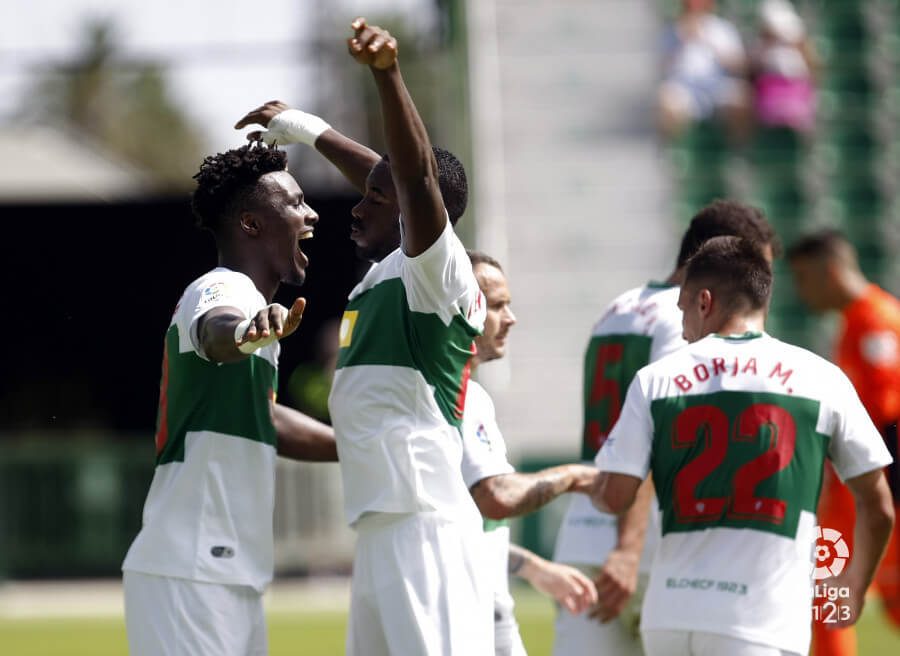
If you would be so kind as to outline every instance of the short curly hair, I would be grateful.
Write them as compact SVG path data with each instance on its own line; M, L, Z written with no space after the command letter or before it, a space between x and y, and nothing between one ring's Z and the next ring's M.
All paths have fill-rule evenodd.
M442 197L450 222L454 227L465 211L468 203L468 183L465 168L458 158L449 151L433 145L432 149L438 168L438 181ZM390 164L389 154L384 154L381 159Z
M761 246L769 245L775 258L781 255L781 244L773 228L761 210L755 207L732 200L716 199L700 210L693 218L688 229L683 236L677 262L677 267L682 267L707 239L720 236L735 236L754 241Z
M250 144L205 158L198 172L193 177L198 183L192 196L191 205L199 227L210 230L218 236L222 233L223 221L236 207L248 201L257 202L261 200L257 183L260 178L267 173L286 170L287 166L287 154L276 148Z

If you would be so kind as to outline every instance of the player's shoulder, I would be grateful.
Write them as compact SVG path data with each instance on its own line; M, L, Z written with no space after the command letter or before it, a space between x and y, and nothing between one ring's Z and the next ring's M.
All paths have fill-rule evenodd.
M467 386L465 404L466 402L465 410L467 413L470 409L473 411L482 412L486 409L493 410L493 401L485 388L473 379L469 379Z
M666 316L677 314L678 322L680 322L680 312L677 305L678 297L680 288L662 283L650 282L644 285L626 290L617 296L608 304L599 320L595 323L592 332L593 336L621 330L626 330L629 325L634 324L639 317L645 317L652 312L655 317L659 315Z

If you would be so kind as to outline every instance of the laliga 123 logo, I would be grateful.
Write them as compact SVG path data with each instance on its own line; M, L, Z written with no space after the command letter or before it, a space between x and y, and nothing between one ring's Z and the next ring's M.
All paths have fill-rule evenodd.
M834 529L817 527L816 533L815 559L813 577L817 581L839 575L844 569L849 558L849 549L840 532Z

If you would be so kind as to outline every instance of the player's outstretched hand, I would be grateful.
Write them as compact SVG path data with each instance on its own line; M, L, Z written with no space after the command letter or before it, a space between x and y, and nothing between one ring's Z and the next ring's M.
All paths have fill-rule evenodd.
M297 330L301 322L306 303L305 297L297 298L289 311L279 304L274 303L262 309L253 317L243 322L239 326L240 335L235 334L235 344L243 352L251 352L257 348L288 336Z
M356 35L348 39L349 52L354 59L361 64L370 66L376 69L383 70L390 68L396 62L398 54L398 45L396 40L383 28L368 25L365 18L359 16L350 25Z
M586 610L596 603L598 598L596 589L592 581L579 570L570 566L541 559L540 563L533 574L527 579L535 588L555 599L560 605L573 615L577 615Z
M596 619L602 623L611 620L620 614L637 587L638 577L638 568L640 556L628 551L616 549L611 552L602 567L596 581L598 600L596 607L590 611L589 617Z

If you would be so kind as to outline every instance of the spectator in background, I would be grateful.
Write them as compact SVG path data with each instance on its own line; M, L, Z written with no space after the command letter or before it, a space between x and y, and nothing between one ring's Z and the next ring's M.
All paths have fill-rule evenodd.
M751 54L751 64L754 81L755 111L758 123L764 126L785 126L806 134L814 129L816 108L815 79L818 64L816 55L802 19L789 0L764 0L759 11L759 38Z
M838 311L843 320L835 351L835 361L853 384L870 417L879 429L894 460L887 470L895 507L900 503L900 470L897 463L898 449L897 421L900 417L900 301L866 279L859 267L857 251L837 230L823 230L803 237L788 250L787 255L799 297L816 312ZM840 482L830 468L826 468L818 510L819 524L840 531L852 549L852 522L854 514L854 500L847 487ZM900 530L895 526L883 560L875 575L875 586L881 595L886 613L895 626L900 626ZM828 631L822 623L813 626L812 653L816 656L853 656L857 653L855 629L851 628Z
M658 93L658 118L660 129L667 137L676 136L692 123L709 119L718 114L724 119L733 138L738 142L745 137L751 124L752 114L751 89L743 78L748 70L748 61L739 33L733 24L715 14L716 0L683 0L682 14L674 24L667 29L664 38L664 78Z

